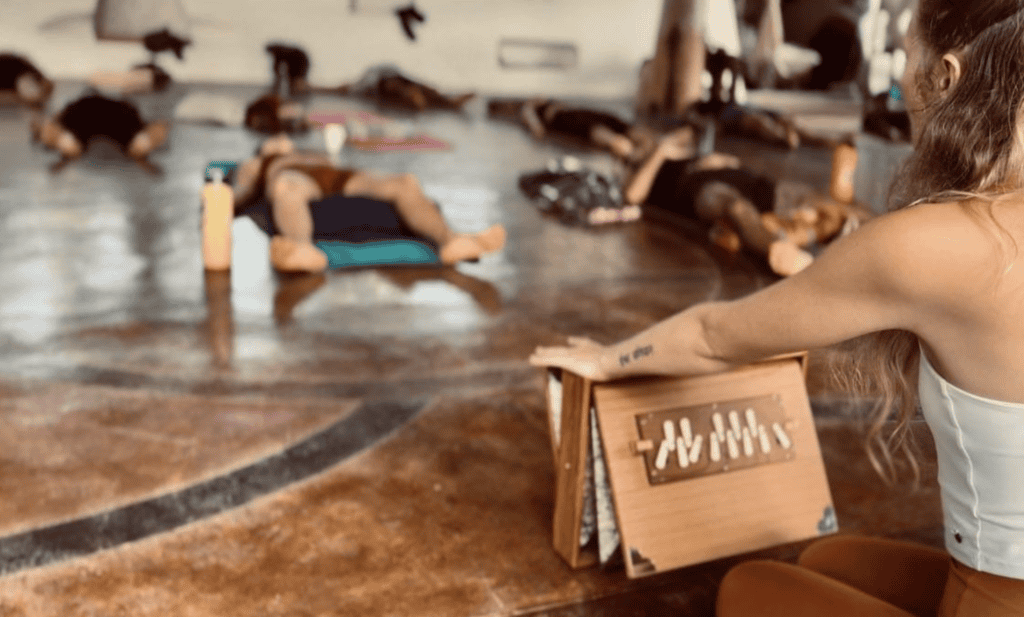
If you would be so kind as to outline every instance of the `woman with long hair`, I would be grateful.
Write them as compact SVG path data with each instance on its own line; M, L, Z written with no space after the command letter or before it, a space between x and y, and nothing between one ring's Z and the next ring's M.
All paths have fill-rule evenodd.
M893 192L893 210L834 243L806 270L741 299L698 304L620 343L605 346L584 338L571 338L567 346L537 349L530 360L533 365L562 367L599 381L641 374L681 375L710 373L771 355L858 340L861 360L839 373L857 388L880 397L867 437L869 455L882 476L895 481L897 455L913 455L907 428L919 404L936 443L946 551L885 539L834 537L809 545L796 564L754 561L738 565L722 580L717 607L719 617L769 615L926 615L980 617L1024 614L1024 367L1024 143L1021 112L1024 101L1024 0L920 0L907 42L908 61L903 83L916 148Z

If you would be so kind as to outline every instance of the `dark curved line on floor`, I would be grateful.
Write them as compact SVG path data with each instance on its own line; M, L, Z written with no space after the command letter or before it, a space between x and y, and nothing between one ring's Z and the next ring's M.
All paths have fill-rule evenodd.
M325 470L378 441L416 415L427 402L423 399L399 401L375 401L365 403L352 414L324 430L252 465L174 492L87 517L0 538L0 575L88 555L180 527L243 505L255 499L272 493Z
M275 397L360 398L380 399L400 397L413 398L427 396L439 390L463 387L512 387L538 378L541 371L532 367L510 369L503 367L460 375L417 377L384 381L332 382L281 381L267 382L234 381L226 379L217 379L202 381L189 380L177 377L134 372L116 368L78 366L71 368L47 368L44 380L48 382L64 382L87 386L100 386L131 390L153 390L164 393L171 392L196 396L271 395Z

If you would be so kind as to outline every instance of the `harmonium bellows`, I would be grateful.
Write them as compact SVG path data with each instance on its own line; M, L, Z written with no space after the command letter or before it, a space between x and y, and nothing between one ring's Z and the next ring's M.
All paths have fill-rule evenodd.
M546 369L548 409L556 476L553 540L556 551L573 567L610 562L620 554L628 576L633 578L835 532L837 523L805 385L806 354L797 354L748 365L718 374L683 378L650 377L597 384L563 369Z

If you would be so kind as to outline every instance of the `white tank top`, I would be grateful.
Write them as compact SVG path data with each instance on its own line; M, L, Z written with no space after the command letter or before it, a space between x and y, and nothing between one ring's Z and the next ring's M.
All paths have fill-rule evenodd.
M937 447L938 475L944 518L946 548L955 559L977 570L1024 580L1024 404L1003 402L974 395L951 384L936 372L922 352L919 385L920 402Z

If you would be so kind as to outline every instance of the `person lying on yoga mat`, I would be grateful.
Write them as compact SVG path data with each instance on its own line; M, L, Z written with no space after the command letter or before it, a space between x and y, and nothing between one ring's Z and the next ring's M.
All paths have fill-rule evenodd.
M520 119L534 137L538 140L550 135L569 139L585 145L610 151L620 158L629 160L641 157L651 144L651 137L643 129L631 125L617 116L608 112L573 106L550 99L537 98L524 102L520 110Z
M661 209L709 225L711 238L717 244L733 251L745 248L766 259L771 270L781 276L790 276L811 264L813 257L807 248L828 243L843 231L850 231L871 215L866 209L834 200L807 190L798 195L799 203L791 203L786 190L792 187L743 168L736 157L712 151L699 157L695 128L686 125L662 137L650 156L633 171L622 192L626 203ZM784 205L785 216L776 213Z
M907 61L902 86L910 116L914 150L900 172L891 200L892 209L831 244L806 270L739 299L697 303L623 341L607 345L578 337L561 346L538 348L529 361L535 365L561 367L598 382L643 374L688 375L715 373L746 362L813 348L829 348L839 363L833 368L851 402L872 402L864 443L874 469L890 483L921 476L913 427L922 416L929 431L928 450L934 447L942 525L923 534L945 548L883 537L837 536L810 543L792 563L756 559L734 566L718 586L717 617L913 617L1019 617L1024 614L1024 340L1024 141L1024 0L918 0L907 40ZM918 513L909 513L893 527L869 529L883 536L923 537L903 525ZM848 505L858 507L857 489L850 488Z
M362 215L356 208L345 212L346 200L324 200L333 196L368 198L392 205L400 221L414 235L424 238L437 246L440 263L448 265L478 258L484 254L500 250L504 246L506 235L503 225L495 225L484 231L472 234L457 233L449 227L437 205L425 196L416 178L409 174L382 176L364 170L334 167L326 154L297 151L293 142L284 134L266 139L255 156L239 165L235 182L235 212L240 213L263 198L270 202L272 219L277 232L271 240L271 261L276 270L293 272L318 272L327 269L329 257L313 242L314 230L320 219L351 219L358 225ZM311 208L313 201L328 207Z
M45 77L43 73L27 59L17 54L5 53L0 53L0 102L11 101L35 107L42 107L49 98L54 88L53 82Z
M41 117L34 119L32 127L33 139L47 148L59 151L64 162L80 157L93 139L99 137L106 138L116 143L124 153L141 162L145 160L151 152L165 142L168 134L168 124L163 121L145 122L136 107L128 101L113 99L97 94L89 94L70 103L57 115L47 118Z
M420 112L430 109L447 110L462 110L465 104L476 95L471 92L454 95L443 94L431 86L421 83L404 75L395 67L388 65L382 65L367 70L363 77L354 83L338 86L337 93L344 95L358 95L371 100L383 106Z

